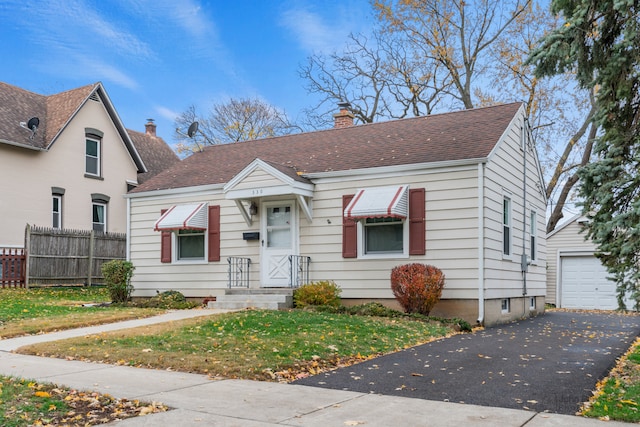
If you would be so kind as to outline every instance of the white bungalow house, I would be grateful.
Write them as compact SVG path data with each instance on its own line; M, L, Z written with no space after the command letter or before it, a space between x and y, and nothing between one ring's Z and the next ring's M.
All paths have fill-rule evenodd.
M423 117L354 126L352 113L345 109L336 114L335 129L207 147L128 192L128 257L136 267L133 279L134 296L149 296L168 289L181 290L187 297L216 297L220 301L231 286L266 292L275 288L291 288L308 281L333 280L340 286L345 305L375 300L397 307L389 285L391 268L408 263L433 264L446 274L445 290L432 315L464 318L471 322L489 325L543 312L546 286L546 250L544 228L545 197L537 155L529 136L523 105L516 103Z

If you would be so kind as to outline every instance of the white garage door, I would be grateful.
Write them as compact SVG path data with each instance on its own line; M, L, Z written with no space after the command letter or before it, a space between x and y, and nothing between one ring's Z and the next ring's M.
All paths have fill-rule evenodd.
M588 309L598 309L613 310L618 308L616 296L616 286L614 282L607 280L607 272L598 259L593 256L569 256L561 258L561 307L565 308Z

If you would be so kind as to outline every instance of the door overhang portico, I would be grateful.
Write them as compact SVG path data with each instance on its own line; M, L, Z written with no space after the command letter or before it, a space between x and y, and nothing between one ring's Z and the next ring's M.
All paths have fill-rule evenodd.
M256 158L222 188L226 199L235 201L240 213L249 227L253 222L250 206L257 201L267 199L294 198L307 221L311 222L313 217L311 203L313 195L314 185L311 181L297 174L293 168L274 164Z

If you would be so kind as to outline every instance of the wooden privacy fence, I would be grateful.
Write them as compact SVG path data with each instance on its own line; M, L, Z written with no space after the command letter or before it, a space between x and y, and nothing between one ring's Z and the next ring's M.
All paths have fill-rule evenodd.
M17 288L26 286L25 276L26 270L26 258L24 249L18 248L2 248L0 251L0 287L4 288L9 287Z
M27 225L25 233L25 246L27 254L26 263L26 284L81 284L90 285L96 283L102 283L103 279L101 269L102 264L114 259L126 259L126 233L105 233L88 230L70 230L39 227Z

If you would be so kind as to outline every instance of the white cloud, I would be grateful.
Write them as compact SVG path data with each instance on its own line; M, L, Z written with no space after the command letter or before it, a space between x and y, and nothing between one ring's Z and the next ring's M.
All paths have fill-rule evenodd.
M321 16L304 9L296 8L285 11L282 16L283 20L282 22L284 26L294 33L300 45L306 50L313 52L323 52L327 53L332 50L336 40L336 31L323 21Z
M154 110L162 117L168 120L174 121L174 120L181 114L177 112L168 108L161 106L154 106Z
M32 33L32 39L48 49L57 49L63 47L94 54L105 51L122 56L132 57L144 60L153 59L155 56L148 44L141 40L133 33L126 28L119 19L118 11L111 9L113 13L109 16L103 16L102 12L82 0L46 0L29 9L29 15L24 17L22 24Z
M371 26L369 19L371 15L371 6L367 0L331 1L324 3L321 7L311 2L294 1L294 5L290 7L281 14L281 25L289 30L302 48L311 53L321 53L328 54L342 49L350 33L355 33L367 32Z

